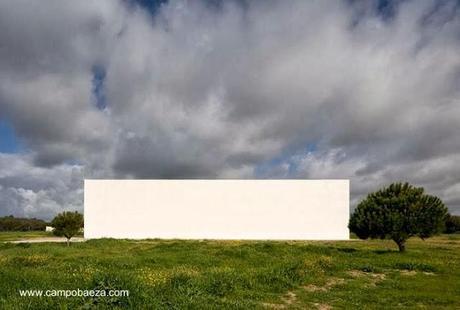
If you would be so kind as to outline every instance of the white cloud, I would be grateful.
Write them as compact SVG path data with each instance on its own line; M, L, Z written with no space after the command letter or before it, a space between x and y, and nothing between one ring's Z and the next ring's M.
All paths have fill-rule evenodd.
M59 212L63 210L75 210L82 211L83 188L83 167L76 165L61 165L49 168L36 167L33 163L31 156L25 155L0 154L0 200L1 214L50 219Z

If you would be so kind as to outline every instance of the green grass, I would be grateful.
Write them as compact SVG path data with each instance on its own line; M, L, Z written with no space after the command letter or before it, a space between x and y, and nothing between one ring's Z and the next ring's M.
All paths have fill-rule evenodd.
M408 241L406 254L397 253L395 245L389 241L302 242L197 241L159 240L132 241L104 239L72 244L70 248L57 243L31 244L0 243L0 309L75 309L105 308L198 309L334 309L416 309L460 309L460 235L434 237L425 241L414 239ZM129 298L53 297L19 297L19 289L126 289L130 291ZM1 234L0 240L10 239Z
M52 232L38 231L31 231L27 232L17 231L14 231L10 232L0 232L0 242L12 241L16 240L31 239L36 238L51 237L53 236Z

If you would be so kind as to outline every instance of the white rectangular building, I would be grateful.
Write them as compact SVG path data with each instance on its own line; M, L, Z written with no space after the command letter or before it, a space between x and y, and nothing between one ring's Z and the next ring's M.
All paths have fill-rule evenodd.
M349 218L349 180L85 180L84 191L84 238L121 238L140 239L149 238L210 239L257 239L286 240L344 240L349 238L348 222Z

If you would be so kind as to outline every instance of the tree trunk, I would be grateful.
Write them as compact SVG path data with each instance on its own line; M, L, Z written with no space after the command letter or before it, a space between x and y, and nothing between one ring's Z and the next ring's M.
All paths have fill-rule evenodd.
M400 240L402 241L396 241L397 244L399 249L399 252L405 252L405 240Z
M70 238L67 238L67 246L70 246Z

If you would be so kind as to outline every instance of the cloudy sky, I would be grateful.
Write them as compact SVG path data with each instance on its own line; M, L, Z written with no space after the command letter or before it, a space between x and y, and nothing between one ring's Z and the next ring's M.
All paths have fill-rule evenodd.
M326 1L322 0L296 1L143 1L125 0L71 1L54 0L34 1L0 1L0 214L49 219L61 210L83 210L83 178L351 178L352 206L367 193L393 181L409 181L442 198L452 213L460 214L460 5L458 1Z

